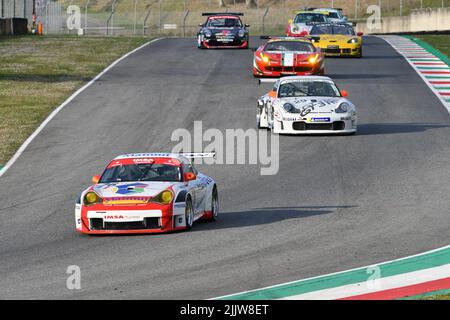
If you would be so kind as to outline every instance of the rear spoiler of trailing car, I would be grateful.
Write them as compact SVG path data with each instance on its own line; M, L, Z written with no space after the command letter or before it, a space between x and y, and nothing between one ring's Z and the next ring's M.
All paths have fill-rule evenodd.
M210 152L208 153L179 153L179 155L185 157L189 159L202 158L215 158L216 154L215 152Z
M343 10L342 8L318 8L313 7L305 9L308 11L312 11L318 9L332 9L340 11L344 11Z
M245 13L240 13L224 12L216 12L214 13L202 13L202 16L206 16L219 15L230 15L243 16L244 14Z
M277 81L279 79L277 78L259 78L258 81L258 85L261 85L263 83L273 83Z

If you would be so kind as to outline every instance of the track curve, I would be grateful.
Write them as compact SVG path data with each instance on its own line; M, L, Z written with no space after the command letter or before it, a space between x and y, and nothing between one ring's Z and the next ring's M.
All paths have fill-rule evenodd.
M249 128L255 125L255 100L267 87L258 87L250 72L252 52L248 50L197 50L192 39L164 39L142 49L121 62L76 98L51 121L0 180L0 298L136 298L173 299L208 298L361 266L410 255L448 244L450 193L450 117L438 100L409 65L384 41L375 37L366 37L365 57L361 59L327 59L326 72L348 91L359 112L359 132L356 136L280 137L280 170L276 176L259 176L259 166L227 165L201 166L201 170L218 181L221 204L221 218L219 222L197 224L191 232L145 236L91 237L78 235L74 230L73 206L76 196L89 182L89 177L100 172L109 160L120 153L170 150L174 144L170 140L172 131L178 128L192 129L193 120L202 120L204 128ZM81 290L67 290L66 285L68 265L78 265L81 269Z

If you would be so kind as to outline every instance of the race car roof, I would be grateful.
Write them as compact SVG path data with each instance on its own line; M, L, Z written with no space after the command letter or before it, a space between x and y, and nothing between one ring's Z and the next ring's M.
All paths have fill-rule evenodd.
M311 81L330 81L334 82L330 77L322 76L288 76L280 78L280 82L282 82L288 80L292 80Z
M339 23L332 23L328 22L324 22L322 23L315 23L314 26L341 26L354 27L348 23L343 22Z
M225 12L218 12L214 13L202 13L202 16L242 16L245 14L241 13L237 13Z
M284 41L303 42L310 42L312 41L308 38L304 37L269 37L265 38L261 37L261 39L268 39L267 43L273 42Z
M186 158L201 158L214 157L215 153L213 152L209 152L211 153L134 153L124 154L117 156L114 160L130 159L137 158L173 158L177 159Z
M294 13L295 14L307 13L312 14L310 13L316 14L329 15L329 12L327 11L318 11L302 10L295 10Z

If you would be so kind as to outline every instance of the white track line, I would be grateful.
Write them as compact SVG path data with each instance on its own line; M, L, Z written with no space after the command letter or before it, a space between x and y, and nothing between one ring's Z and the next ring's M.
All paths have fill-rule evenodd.
M137 51L145 47L150 44L162 39L163 38L156 38L129 52L124 55L115 61L107 67L100 73L86 84L75 92L50 114L31 135L30 135L13 156L0 171L0 177L13 165L22 154L28 146L45 127L59 112L77 96L95 82L113 67L126 58Z

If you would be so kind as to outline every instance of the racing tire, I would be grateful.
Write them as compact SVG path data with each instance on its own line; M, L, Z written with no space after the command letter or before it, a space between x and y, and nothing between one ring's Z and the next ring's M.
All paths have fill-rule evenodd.
M198 35L197 38L197 48L200 49L204 49L204 47L201 41L200 35Z
M211 203L211 209L212 213L210 218L207 220L212 222L214 221L217 221L219 212L219 206L218 193L216 188L215 185L212 192Z
M359 53L357 56L357 58L362 58L363 54L362 46Z
M187 230L191 229L193 225L194 221L194 212L192 203L191 198L188 198L186 201L185 215L186 227Z

